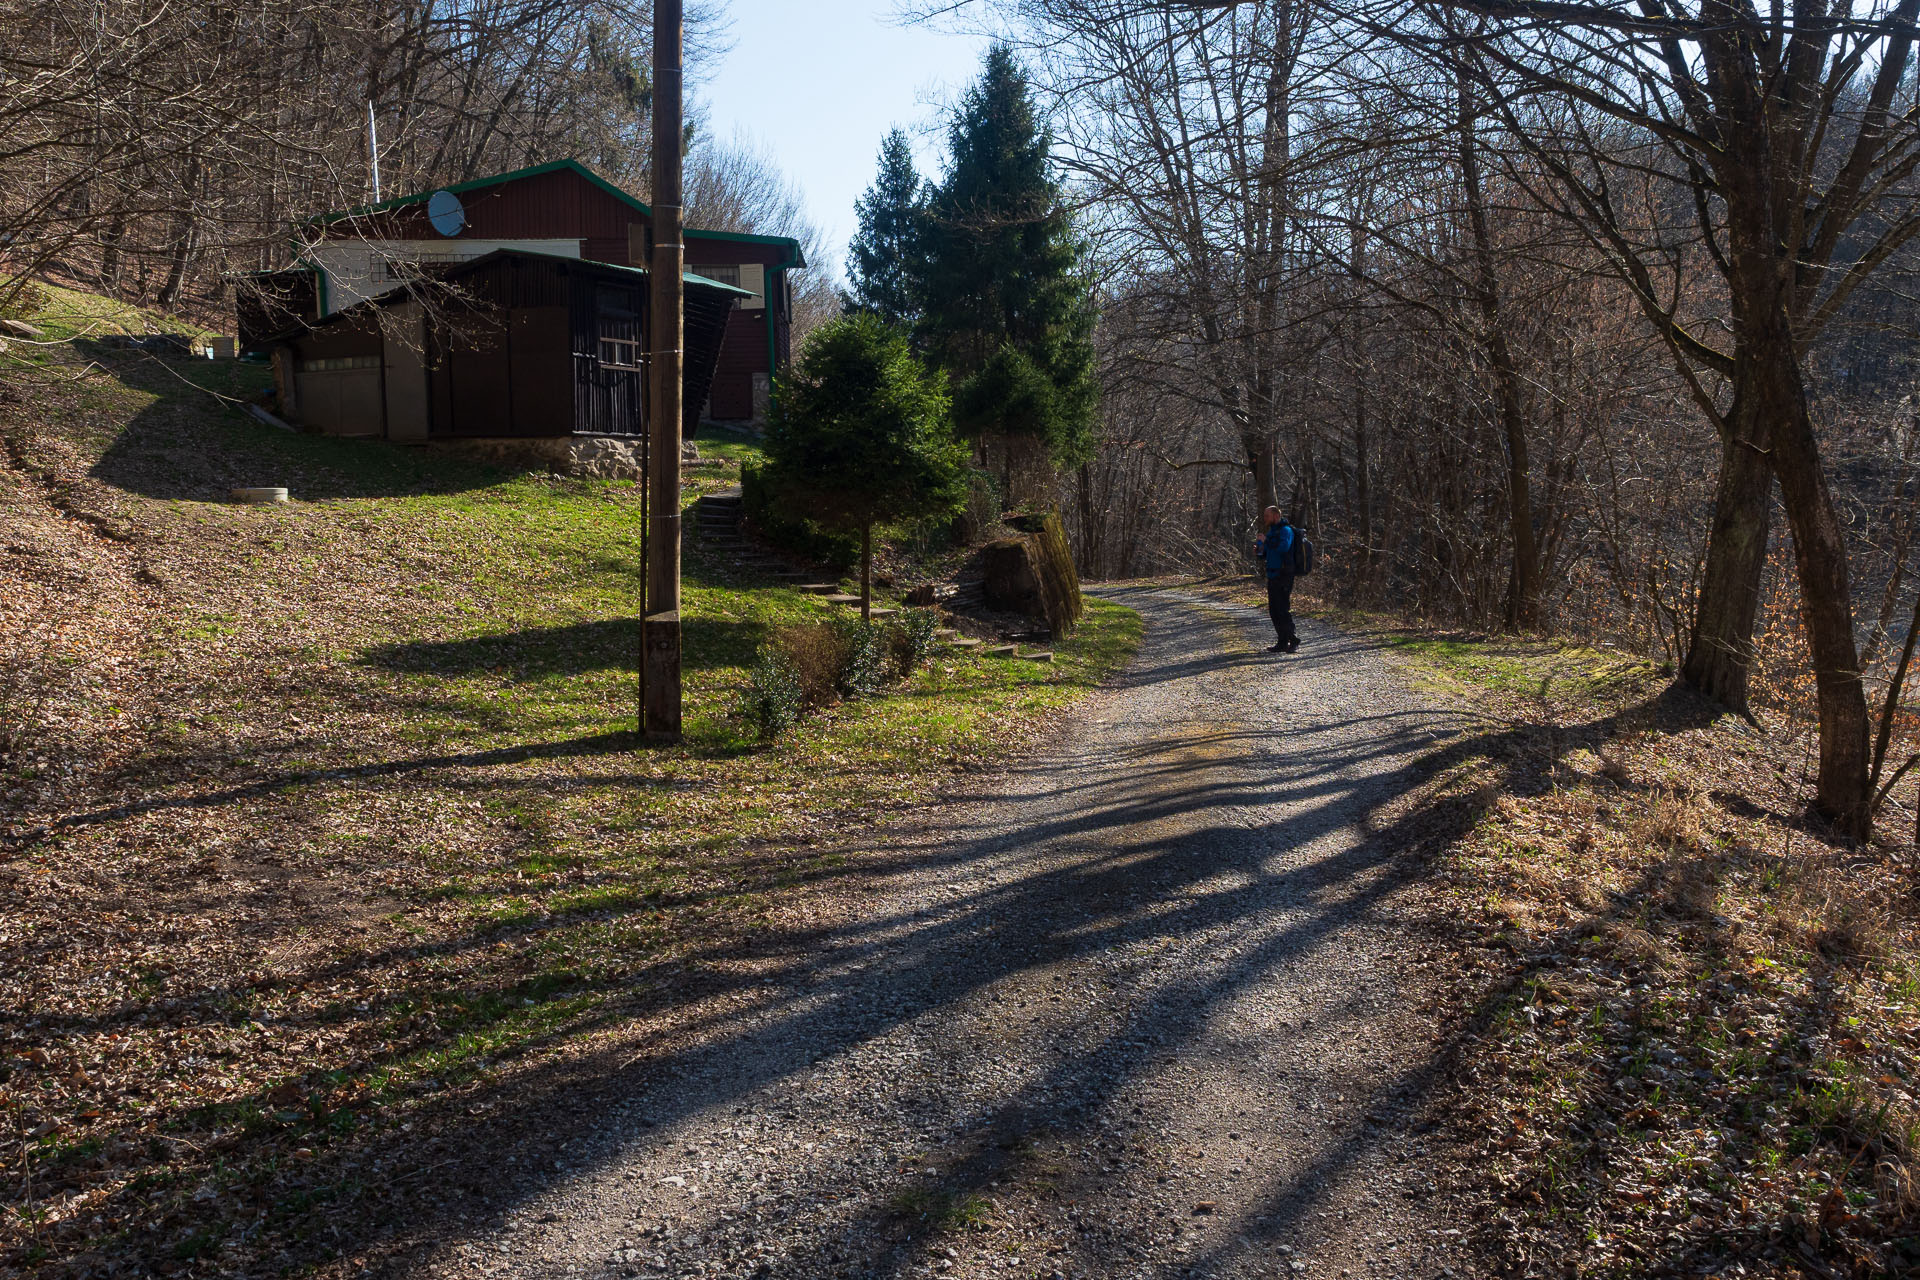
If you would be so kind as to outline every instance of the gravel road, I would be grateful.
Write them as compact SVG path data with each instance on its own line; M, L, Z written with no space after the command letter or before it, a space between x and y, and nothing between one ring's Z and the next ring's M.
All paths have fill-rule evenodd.
M1168 591L1116 587L1104 593L1143 612L1148 638L1130 670L1083 705L1051 748L918 819L882 829L828 888L804 890L739 977L749 995L681 1028L634 1064L636 1088L558 1148L511 1157L539 1163L539 1189L511 1211L411 1258L411 1274L549 1276L1431 1277L1469 1273L1423 1136L1422 1105L1436 1070L1437 1034L1415 969L1414 888L1395 802L1425 775L1420 759L1453 722L1406 687L1379 651L1305 619L1299 655L1273 655L1264 614Z

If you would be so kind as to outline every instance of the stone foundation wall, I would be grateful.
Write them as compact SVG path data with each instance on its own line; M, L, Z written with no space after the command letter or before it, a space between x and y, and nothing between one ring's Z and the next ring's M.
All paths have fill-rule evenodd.
M644 441L633 437L593 436L577 436L573 438L569 469L573 474L612 479L644 479L646 462Z

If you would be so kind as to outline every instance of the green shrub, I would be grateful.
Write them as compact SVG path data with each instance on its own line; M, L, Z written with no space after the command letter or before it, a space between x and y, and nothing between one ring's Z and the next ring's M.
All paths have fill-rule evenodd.
M776 645L763 646L750 670L743 708L744 718L757 729L764 740L775 738L799 719L805 709L804 689L800 676L789 656Z
M887 628L879 624L863 620L855 614L836 618L829 625L843 646L837 687L843 696L851 697L872 695L884 688L893 674Z
M928 660L934 647L934 634L939 624L938 614L932 609L911 608L903 611L889 630L889 646L896 676L903 680Z
M750 464L742 464L742 510L757 532L769 542L843 573L858 560L860 549L859 539L855 535L830 531L803 517L793 514L790 507L775 499L765 480L763 469Z
M742 701L741 715L767 740L776 737L806 713L838 703L841 699L875 695L922 664L930 653L938 620L933 610L912 609L890 625L865 621L851 614L820 623L783 627L772 633L757 654Z

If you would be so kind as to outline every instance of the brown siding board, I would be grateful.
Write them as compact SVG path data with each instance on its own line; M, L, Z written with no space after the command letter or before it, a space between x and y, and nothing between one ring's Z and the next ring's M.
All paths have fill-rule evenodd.
M590 242L589 258L628 266L627 224L635 219L635 210L572 171L555 170L461 195L467 223L458 237L491 240L579 238ZM401 239L436 239L423 202L357 219L355 229L370 236Z
M453 336L450 354L452 373L452 434L464 437L491 437L516 435L511 412L510 365L506 329L499 316L482 313L466 316Z
M539 436L564 435L572 431L571 358L567 307L517 307L511 312L510 331L511 388L514 434Z

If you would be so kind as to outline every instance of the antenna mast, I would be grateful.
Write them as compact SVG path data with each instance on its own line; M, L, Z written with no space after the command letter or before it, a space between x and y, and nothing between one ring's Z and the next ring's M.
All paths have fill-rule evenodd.
M367 111L369 138L369 150L373 196L375 203L381 200L381 183L378 160L377 126L375 117L373 100L369 99L367 105Z

